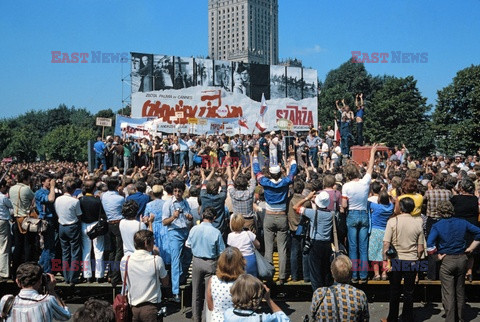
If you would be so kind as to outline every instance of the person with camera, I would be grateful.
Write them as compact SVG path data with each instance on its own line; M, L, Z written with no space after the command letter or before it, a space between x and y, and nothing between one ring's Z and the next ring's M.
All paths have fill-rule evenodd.
M398 317L402 278L404 282L404 295L402 317L402 321L414 321L413 308L413 295L415 283L415 278L419 269L419 264L417 261L422 258L424 251L424 243L425 239L423 229L423 221L421 217L411 215L415 208L414 199L407 197L398 201L400 214L396 215L388 220L383 241L383 257L387 270L391 271L390 284L390 300L388 317L381 321L397 321ZM386 261L390 261L391 265Z
M14 246L12 270L13 278L15 278L16 271L20 264L27 261L34 261L38 258L36 248L38 244L38 234L33 232L25 231L21 226L23 221L30 213L31 207L35 196L30 187L32 172L27 169L21 169L17 176L17 183L9 189L9 194L11 202L13 206L13 214L15 221L12 228L14 241Z
M174 197L165 202L162 212L162 221L163 225L168 227L168 236L170 244L171 258L171 268L172 290L175 302L180 303L180 298L179 293L181 280L185 281L191 261L191 253L190 249L185 247L185 243L187 239L190 225L193 218L189 204L183 197L185 189L185 182L178 180L174 180L172 184Z
M4 318L6 322L19 321L25 321L48 322L55 320L62 321L66 321L71 318L71 314L66 305L55 291L56 282L55 277L51 274L44 274L42 267L38 264L33 262L28 262L20 265L16 272L16 283L21 290L17 296L9 295L5 295L0 301L0 312L5 314Z
M330 266L330 269L335 282L332 286L319 288L314 292L310 309L312 321L369 321L368 301L365 292L349 284L351 279L352 271L352 261L345 255L341 255L334 258Z
M190 247L193 255L192 270L192 313L194 321L202 321L202 309L204 308L205 292L205 281L215 274L217 264L217 260L221 253L226 248L220 231L212 225L217 215L215 208L211 207L206 207L202 214L202 223L193 227L190 232L186 242L186 246Z
M322 191L318 194L313 190L307 197L302 199L293 207L297 214L306 216L310 221L310 238L305 243L303 254L308 253L309 275L314 292L318 287L330 286L332 283L332 279L329 265L332 252L331 243L331 237L333 225L333 217L331 212L328 208L330 204L330 196L328 192ZM302 205L308 201L313 201L315 208L313 209L304 208Z
M55 212L54 203L56 196L56 180L46 175L40 175L41 188L35 192L35 201L37 210L39 213L39 218L46 220L48 224L46 231L43 232L44 247L39 260L39 264L43 267L45 273L50 273L52 270L52 261L55 257L55 245L57 241L58 220Z
M126 286L128 290L128 303L131 305L133 321L163 321L162 309L160 306L162 298L161 287L169 285L169 281L163 260L160 256L151 254L154 247L154 237L153 232L144 229L136 232L133 238L133 242L136 250L126 258L124 265L125 273L121 275L123 280L126 276Z
M303 269L303 278L305 282L310 282L308 259L308 254L303 254L303 248L307 235L309 224L309 219L306 217L302 217L297 214L293 207L301 200L305 197L302 193L305 188L305 182L298 177L294 182L293 189L294 193L289 202L288 215L288 221L290 232L291 241L290 256L290 262L292 281L299 281L300 269ZM311 208L311 203L307 202L304 208ZM300 256L302 265L299 265Z

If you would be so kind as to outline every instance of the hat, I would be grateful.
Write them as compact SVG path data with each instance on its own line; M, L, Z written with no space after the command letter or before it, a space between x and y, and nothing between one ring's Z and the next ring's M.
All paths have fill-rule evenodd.
M424 178L421 182L421 183L423 186L427 186L430 181L431 180L425 179Z
M230 151L231 150L231 146L227 143L226 143L222 145L222 150L226 152Z
M269 168L269 172L272 174L276 174L280 173L281 169L279 165L277 164L278 165L274 165Z
M451 175L449 176L453 176L451 177L455 178L459 175L457 173L453 172L449 174Z
M163 191L163 187L160 185L154 185L152 188L152 192L155 194L159 193Z
M443 174L448 174L448 171L445 169L440 172Z
M416 168L416 164L414 162L410 162L409 164L408 162L408 168L412 170L415 170Z
M271 131L270 134L271 135L276 135L275 131Z
M321 191L315 198L315 204L320 208L327 208L330 203L330 195L325 191Z

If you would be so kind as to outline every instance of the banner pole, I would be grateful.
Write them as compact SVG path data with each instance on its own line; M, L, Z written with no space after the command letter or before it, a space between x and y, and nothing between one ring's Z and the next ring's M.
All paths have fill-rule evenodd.
M104 138L104 128L106 127L102 126L102 142Z

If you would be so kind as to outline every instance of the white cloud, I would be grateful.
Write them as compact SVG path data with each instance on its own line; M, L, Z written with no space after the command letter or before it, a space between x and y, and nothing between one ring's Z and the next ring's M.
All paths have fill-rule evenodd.
M302 48L294 50L294 54L297 55L311 55L320 53L326 51L326 49L317 44L314 45L314 46L307 48Z

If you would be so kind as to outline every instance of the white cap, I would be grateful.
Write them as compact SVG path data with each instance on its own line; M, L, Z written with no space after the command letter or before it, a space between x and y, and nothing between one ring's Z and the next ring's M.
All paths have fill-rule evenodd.
M272 174L276 174L280 173L281 169L279 165L277 164L278 165L274 165L269 168L269 172Z
M315 198L315 204L320 208L327 208L330 203L330 195L325 191L321 191Z
M271 131L270 134L271 135L276 135L275 131Z

